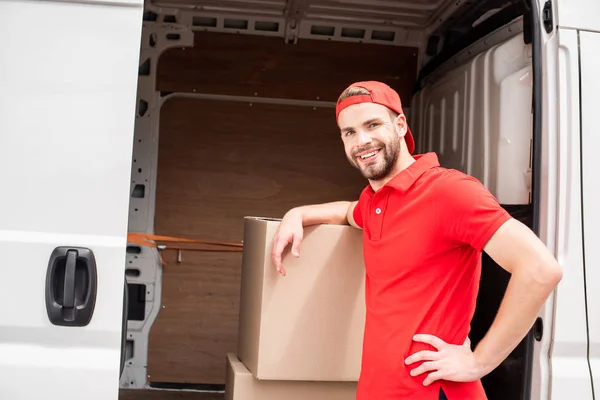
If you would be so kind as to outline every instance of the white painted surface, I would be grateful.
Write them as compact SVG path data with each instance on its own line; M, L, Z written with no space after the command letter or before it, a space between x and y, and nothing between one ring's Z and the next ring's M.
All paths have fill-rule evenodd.
M479 179L497 198L501 204L525 204L529 203L530 183L529 165L530 155L530 140L532 131L531 110L532 80L530 46L524 44L521 35L516 36L477 55L469 61L444 75L417 94L411 111L416 122L415 131L421 136L420 151L436 151L442 166L460 170Z
M587 290L590 348L590 360L595 390L600 390L600 255L598 246L600 245L600 179L598 175L600 168L600 158L597 153L600 148L600 136L597 129L600 124L600 101L598 97L600 90L600 77L598 73L600 69L600 33L580 32L582 100L582 161L583 209L585 257L585 267Z
M134 132L133 159L131 174L132 186L144 185L144 197L133 197L133 191L130 199L128 228L130 232L154 233L154 224L160 117L160 109L165 100L156 89L156 73L160 54L171 48L183 48L193 45L193 32L185 26L171 23L162 23L144 22L142 32L140 64L148 60L150 67L150 74L138 76L136 105L143 101L147 102L148 107L144 114L142 109L137 109ZM127 254L127 267L139 271L139 276L127 276L128 284L141 284L146 286L145 313L143 321L128 320L127 339L131 346L120 383L122 388L143 388L147 386L148 378L148 347L150 330L158 315L161 305L162 283L162 267L158 251L151 247L141 247L141 254ZM167 35L180 35L170 40Z
M0 398L13 400L37 398L71 400L80 399L117 400L118 394L123 285L137 73L142 13L142 7L27 1L0 1L0 35L2 39L0 71L0 188L0 250L2 254L0 291L5 302L0 311ZM45 306L45 281L48 262L52 249L63 245L88 247L94 251L98 269L98 287L95 313L89 325L83 328L65 328L52 325L47 318Z
M543 170L550 180L557 176L557 189L555 193L557 203L555 249L557 259L563 269L563 278L556 292L555 300L553 343L551 350L551 374L550 399L592 399L589 370L587 360L587 342L582 241L580 152L579 105L579 71L577 33L571 30L561 30L559 37L558 62L558 109L546 112L547 120L557 117L559 125L557 143L552 148ZM542 218L549 219L550 212ZM548 63L546 68L551 68L552 64ZM546 334L552 333L545 328ZM552 135L549 140L554 142Z
M586 30L600 32L600 21L597 19L600 14L600 1L596 0L554 0L556 12L555 15L555 27L557 24L562 28L570 28L582 30ZM546 1L540 0L540 11Z
M542 37L541 60L542 67L541 130L541 158L539 190L539 237L555 256L557 251L558 208L564 205L558 201L558 176L562 169L558 155L559 137L558 109L559 105L557 100L559 91L558 86L559 77L558 64L558 39L555 34L550 37ZM551 295L538 314L542 319L544 327L544 335L540 341L533 341L532 369L531 380L531 400L549 400L552 375L550 353L553 342L555 296Z

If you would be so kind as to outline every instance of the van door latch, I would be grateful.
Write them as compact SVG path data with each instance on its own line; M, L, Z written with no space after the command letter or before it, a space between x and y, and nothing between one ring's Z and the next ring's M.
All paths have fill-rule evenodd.
M51 323L59 326L80 327L85 326L90 322L95 308L97 285L97 272L94 254L90 249L77 247L57 247L51 254L47 270L45 295L47 315Z
M548 33L552 32L553 28L553 21L552 4L550 0L547 0L544 5L542 12L542 18L543 24L547 33Z

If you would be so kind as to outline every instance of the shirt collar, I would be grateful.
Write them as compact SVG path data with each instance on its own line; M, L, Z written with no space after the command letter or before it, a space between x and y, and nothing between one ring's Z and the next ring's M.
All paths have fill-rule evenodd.
M437 155L433 152L429 152L421 155L412 155L415 160L408 168L403 170L394 177L381 188L390 187L404 193L407 190L415 183L417 179L427 171L433 168L440 166ZM369 184L369 190L371 193L375 193Z

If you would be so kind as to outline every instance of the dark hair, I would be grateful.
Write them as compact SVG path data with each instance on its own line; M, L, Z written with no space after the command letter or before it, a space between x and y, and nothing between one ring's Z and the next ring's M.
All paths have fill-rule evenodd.
M338 104L342 102L345 99L353 96L364 95L370 95L370 91L364 88L360 87L351 87L347 89L340 95L340 96L338 100ZM386 107L392 118L392 119L396 118L399 114L395 111L387 107Z
M338 100L338 104L339 103L345 99L353 96L360 95L369 95L370 91L361 87L350 87L341 94Z

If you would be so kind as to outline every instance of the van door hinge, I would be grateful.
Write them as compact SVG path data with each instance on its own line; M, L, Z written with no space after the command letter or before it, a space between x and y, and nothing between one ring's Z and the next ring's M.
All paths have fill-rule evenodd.
M553 21L552 4L550 0L549 0L545 2L542 13L542 18L543 24L547 33L548 33L552 32L553 28Z

